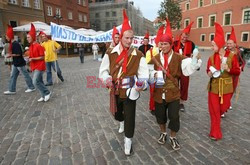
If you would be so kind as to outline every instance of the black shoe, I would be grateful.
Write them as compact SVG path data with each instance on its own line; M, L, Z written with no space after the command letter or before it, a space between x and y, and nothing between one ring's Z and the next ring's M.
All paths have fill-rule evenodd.
M54 84L52 83L46 83L45 86L52 86Z
M172 148L175 150L179 150L180 149L180 145L176 137L170 138L172 137L169 138Z
M184 104L180 104L180 111L184 112L185 110Z
M161 133L159 138L157 142L160 144L165 144L167 136L167 133Z
M64 82L64 78L62 76L58 76L58 78L62 81L60 82Z
M150 112L154 117L155 115L155 110L150 110Z

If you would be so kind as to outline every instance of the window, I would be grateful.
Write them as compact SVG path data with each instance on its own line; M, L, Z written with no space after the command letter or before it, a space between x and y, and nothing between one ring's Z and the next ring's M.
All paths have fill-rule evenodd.
M99 18L99 13L95 13L95 17L98 18Z
M249 32L242 32L242 34L241 41L244 42L248 42L249 34Z
M208 40L213 41L214 39L214 33L211 33L210 35L210 39Z
M186 3L186 10L189 10L190 8L190 3Z
M216 4L216 0L211 0L211 4Z
M79 22L83 22L83 15L79 13L78 17L79 21Z
M86 6L86 1L84 0L82 0L82 5L85 6Z
M113 22L113 26L117 26L117 23L115 22Z
M105 13L106 17L109 17L109 12L107 12Z
M199 2L198 6L201 7L204 5L203 2L203 0L199 0Z
M111 29L109 21L107 24L106 22L106 30L107 30Z
M10 21L10 25L13 27L17 27L17 21Z
M81 4L81 0L79 0L77 1L79 5Z
M88 22L87 17L86 13L85 15L84 13L84 23L87 23Z
M209 26L212 27L214 26L214 22L216 21L216 15L210 15L209 18Z
M243 10L243 23L250 23L250 8Z
M197 28L202 28L203 26L203 17L198 17L197 20Z
M51 8L51 6L47 6L47 15L49 16L53 16L52 6Z
M115 17L116 17L116 11L112 11L112 16Z
M18 0L9 0L7 1L11 4L18 4L17 1Z
M200 37L200 41L204 42L205 40L205 34L201 34Z
M56 8L56 15L61 16L61 12L60 8Z
M232 13L230 12L226 12L228 13L224 13L224 19L223 17L224 21L223 20L224 24L225 25L230 25L231 23L231 17Z
M22 6L26 7L30 7L29 0L22 0Z
M40 9L40 0L34 0L34 8L36 9Z
M226 36L225 40L227 41L229 39L230 35L230 33L226 33L225 38Z
M73 15L71 11L69 11L68 14L68 19L71 20L73 19Z
M185 19L184 24L184 28L185 28L189 25L190 21L189 19Z

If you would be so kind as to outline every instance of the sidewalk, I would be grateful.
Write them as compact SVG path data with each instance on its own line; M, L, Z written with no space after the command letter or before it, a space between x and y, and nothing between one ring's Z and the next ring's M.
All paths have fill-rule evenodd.
M246 67L241 76L240 87L240 94L238 102L233 101L233 110L228 112L222 122L223 139L219 141L211 141L208 136L210 125L210 121L207 106L207 94L206 87L208 82L208 78L205 72L206 64L210 52L202 52L203 65L200 71L191 76L189 92L189 100L186 106L186 112L181 112L181 127L178 136L181 148L178 152L172 150L169 143L164 145L160 145L156 142L159 135L159 129L154 116L152 116L148 109L149 90L141 93L141 97L137 102L135 134L133 140L133 148L134 152L132 156L126 157L123 150L123 141L124 135L118 133L118 122L113 119L109 112L109 100L108 91L104 88L86 88L87 84L87 76L98 76L98 70L101 62L92 61L92 56L85 56L85 63L81 65L79 57L71 58L59 58L59 63L62 70L65 82L55 83L50 89L52 92L52 98L47 102L38 103L39 95L38 91L30 93L24 93L25 89L25 84L23 76L18 77L17 84L17 94L12 96L6 96L2 94L7 89L9 77L8 69L3 63L2 58L0 61L0 164L30 165L35 164L59 164L68 165L72 164L76 165L80 164L89 165L95 164L102 165L108 164L115 165L121 164L134 165L145 164L149 165L160 164L164 165L168 164L172 165L201 164L217 164L221 165L228 164L233 165L250 164L250 111L249 107L250 89L250 69ZM55 81L55 74L53 73L54 83Z

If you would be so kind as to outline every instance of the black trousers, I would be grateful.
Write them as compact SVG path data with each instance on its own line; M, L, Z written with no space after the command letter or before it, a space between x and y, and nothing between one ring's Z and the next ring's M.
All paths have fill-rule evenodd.
M84 50L79 50L80 62L83 63L84 63Z
M119 98L119 96L116 96L117 110L117 112L115 114L115 119L121 122L122 121L124 121L124 128L125 136L128 138L132 138L134 134L135 124L135 117L136 105L136 101L134 101L132 100Z
M167 123L167 119L169 119L169 121L168 128L173 131L178 132L180 128L179 110L179 100L176 100L171 102L167 102L164 100L163 99L163 103L159 103L155 102L155 113L156 119L158 124L165 124Z

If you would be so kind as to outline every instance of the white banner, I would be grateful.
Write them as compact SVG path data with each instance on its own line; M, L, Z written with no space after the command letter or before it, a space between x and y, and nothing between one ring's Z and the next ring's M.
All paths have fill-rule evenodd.
M80 33L79 31L55 24L56 23L51 22L51 36L53 40L62 42L75 43L94 43L111 42L112 40L112 31L113 29L110 30L101 34L94 36L87 36ZM133 41L133 45L136 47L138 47L143 44L143 36L135 36ZM154 40L155 36L150 36L149 42L152 46L154 44ZM118 31L121 31L121 25L120 25L117 27Z

